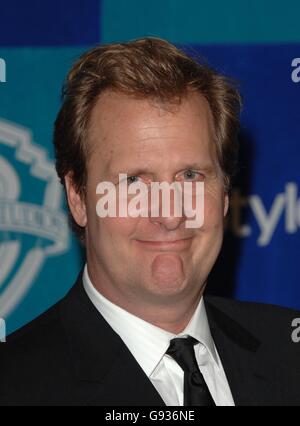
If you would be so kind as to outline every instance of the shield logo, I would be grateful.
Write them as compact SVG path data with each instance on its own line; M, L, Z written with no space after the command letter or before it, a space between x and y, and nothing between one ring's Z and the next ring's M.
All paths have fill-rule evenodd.
M64 253L69 247L69 232L66 214L62 210L63 193L52 162L48 160L46 151L32 141L32 136L29 130L13 123L0 119L0 317L6 318L20 302L33 284L46 259Z

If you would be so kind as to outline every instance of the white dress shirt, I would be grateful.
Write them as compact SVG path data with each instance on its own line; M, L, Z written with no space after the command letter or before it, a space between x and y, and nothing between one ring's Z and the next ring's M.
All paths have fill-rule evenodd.
M222 364L211 335L203 299L202 298L190 322L184 331L178 335L173 334L157 327L131 314L108 300L96 290L90 279L86 264L83 276L83 283L87 294L91 301L113 330L118 334L152 383L167 406L183 406L184 397L183 393L184 379L184 372L173 358L165 354L169 347L171 339L178 337L184 337L191 336L200 342L195 347L196 359L212 396L217 406L234 406L234 402Z

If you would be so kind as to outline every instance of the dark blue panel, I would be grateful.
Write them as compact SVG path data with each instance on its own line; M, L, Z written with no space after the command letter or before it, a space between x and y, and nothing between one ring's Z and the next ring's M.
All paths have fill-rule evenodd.
M221 72L233 77L239 82L244 104L240 137L241 145L241 161L240 172L235 186L243 197L243 205L239 194L237 207L231 207L240 217L238 225L239 231L247 226L248 231L241 236L231 220L221 259L211 279L212 286L208 288L217 294L221 293L243 299L272 303L300 309L299 264L300 238L300 182L299 161L300 157L299 140L299 112L300 84L292 81L292 60L299 57L300 45L276 45L254 46L230 45L232 46L195 46L191 48L196 57L200 54L207 58L210 64ZM271 226L271 216L275 220ZM270 232L266 233L268 224Z
M0 7L0 46L30 46L51 45L55 46L60 45L79 45L92 44L99 41L100 28L100 0L30 0L26 1L18 0L10 0L6 1L2 1Z

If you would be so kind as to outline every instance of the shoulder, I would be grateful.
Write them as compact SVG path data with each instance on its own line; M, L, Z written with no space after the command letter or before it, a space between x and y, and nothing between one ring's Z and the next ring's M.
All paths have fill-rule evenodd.
M244 328L258 339L264 341L277 339L284 340L290 344L292 341L292 334L295 327L294 325L296 319L300 319L300 312L296 310L275 305L251 302L246 302L212 296L205 296L205 303L208 310L216 312L221 312ZM300 348L300 342L298 346Z
M44 313L26 325L7 337L7 342L0 346L0 353L2 357L8 355L16 354L22 349L22 359L26 358L27 354L31 355L32 352L36 352L37 345L41 351L43 347L49 351L49 342L52 342L53 347L61 342L63 335L63 330L60 315L60 311L61 301L60 301Z
M61 319L60 302L42 315L7 338L7 342L0 345L0 403L12 400L11 395L13 395L13 400L18 404L18 394L21 395L22 403L26 403L26 397L30 401L39 399L37 395L32 395L36 392L49 392L50 389L54 389L57 384L51 383L58 378L61 384L65 384L69 382L68 378L71 377L67 340ZM62 388L62 393L66 390Z
M263 303L243 301L238 300L208 295L206 295L205 298L206 303L213 305L229 313L234 313L248 318L248 312L256 313L261 316L267 316L271 315L277 317L282 317L280 318L295 316L300 316L300 311L293 309L276 305Z

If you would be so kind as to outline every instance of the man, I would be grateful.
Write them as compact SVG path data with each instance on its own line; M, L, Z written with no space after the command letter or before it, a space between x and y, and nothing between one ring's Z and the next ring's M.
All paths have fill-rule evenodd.
M300 349L291 339L291 322L300 314L285 309L203 296L209 274L219 254L223 240L224 220L228 212L230 183L236 164L238 120L240 101L238 93L229 81L204 65L200 65L165 40L147 38L128 43L98 47L84 55L72 68L65 85L63 104L55 125L54 140L58 174L65 188L74 227L86 249L87 263L75 286L65 298L46 313L10 337L5 345L1 346L0 404L45 405L194 405L199 406L232 405L269 405L300 404L300 369L297 365ZM204 222L197 228L187 227L187 214L175 215L175 197L170 197L171 210L167 216L162 213L163 200L159 200L158 215L99 215L98 204L105 194L99 191L99 183L108 182L121 194L120 176L125 176L128 183L139 183L148 188L154 183L191 183L193 204L199 183L204 186L203 206ZM114 207L119 206L121 198L116 198Z

